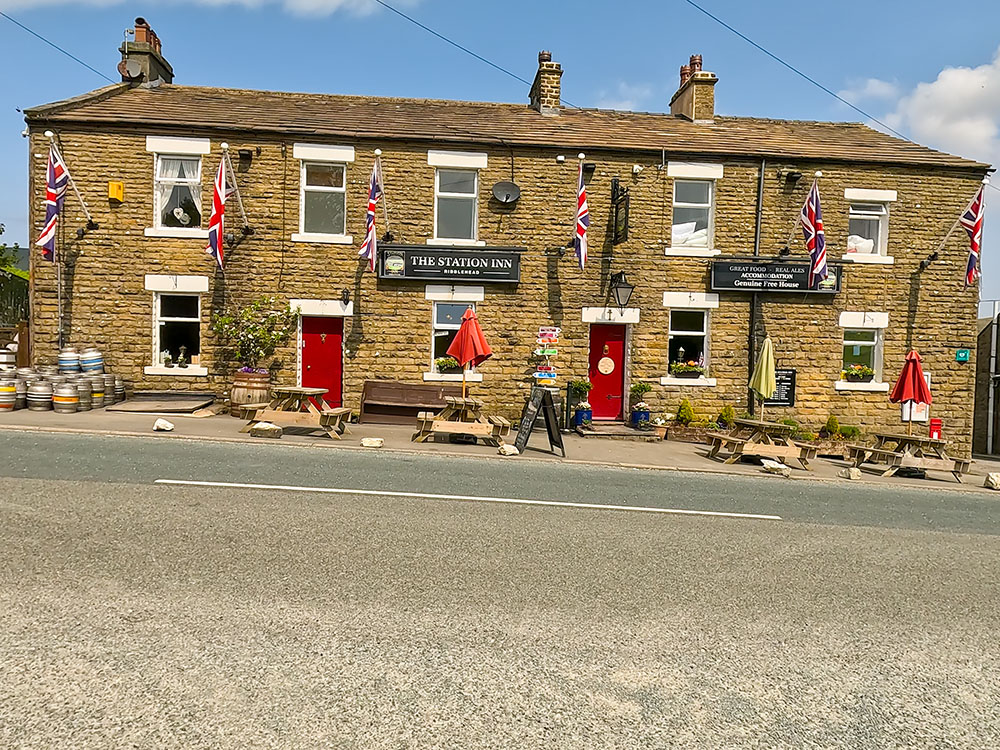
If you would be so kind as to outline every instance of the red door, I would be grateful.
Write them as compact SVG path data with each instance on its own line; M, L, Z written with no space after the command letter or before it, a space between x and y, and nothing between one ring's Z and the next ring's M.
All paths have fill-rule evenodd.
M623 408L625 334L625 325L615 324L592 324L590 330L589 378L593 386L589 394L594 420L614 420L621 419Z
M331 407L342 407L342 367L343 317L316 317L302 316L301 369L301 386L306 387L326 388L328 392L324 398Z

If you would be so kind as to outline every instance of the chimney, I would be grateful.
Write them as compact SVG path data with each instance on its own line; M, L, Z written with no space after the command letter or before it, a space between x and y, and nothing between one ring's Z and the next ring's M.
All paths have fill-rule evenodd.
M530 106L544 115L557 115L560 109L561 97L560 79L563 72L559 64L552 62L551 53L547 51L541 51L538 55L538 69L529 94Z
M714 73L702 71L702 55L692 55L688 65L681 66L679 87L670 101L670 110L672 115L679 115L696 122L711 122L714 118L714 86L719 81Z
M173 82L173 71L171 66L162 56L160 40L144 18L138 16L134 23L134 41L123 43L120 49L122 60L118 67L123 82L134 84L150 83L159 79L168 84Z

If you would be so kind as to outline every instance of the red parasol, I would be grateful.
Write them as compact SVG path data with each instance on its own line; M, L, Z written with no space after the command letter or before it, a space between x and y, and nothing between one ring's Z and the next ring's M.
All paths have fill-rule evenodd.
M485 338L473 308L469 307L463 316L461 325L454 339L446 352L448 356L454 357L463 368L463 398L465 393L465 369L471 365L473 367L477 366L493 355L492 351Z
M890 402L895 403L931 404L932 397L922 371L920 355L914 350L909 352L906 356L906 360L901 373L889 396ZM908 423L908 429L912 429L912 419Z

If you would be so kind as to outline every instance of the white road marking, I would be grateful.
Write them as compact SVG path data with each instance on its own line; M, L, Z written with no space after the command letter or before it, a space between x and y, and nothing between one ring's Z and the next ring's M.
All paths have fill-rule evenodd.
M249 489L274 490L327 494L348 495L380 496L480 502L506 504L636 512L745 519L782 521L781 516L771 515L703 510L696 510L587 503L462 495L452 495L412 492L277 485L165 479L156 479L155 483L160 484Z

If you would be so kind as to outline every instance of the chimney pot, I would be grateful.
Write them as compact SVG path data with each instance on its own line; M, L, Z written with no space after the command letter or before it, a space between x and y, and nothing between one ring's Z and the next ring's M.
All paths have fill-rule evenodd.
M690 77L691 69L689 65L682 65L680 68L680 86L683 86L687 82Z
M538 63L547 62L551 62L552 57L551 56L551 52L543 50L538 53Z
M711 122L714 118L714 87L718 80L714 73L702 71L702 55L691 55L689 64L680 66L680 85L670 101L671 114L678 115L695 122Z
M701 72L703 63L702 59L702 55L698 54L690 56L690 67L691 73Z
M134 23L134 42L124 42L120 49L122 56L122 62L118 69L122 72L122 81L131 83L150 82L161 79L166 83L172 83L173 77L173 70L167 61L162 58L162 42L144 17L136 17ZM140 66L140 75L133 77L127 75L126 60L133 60L138 62Z

